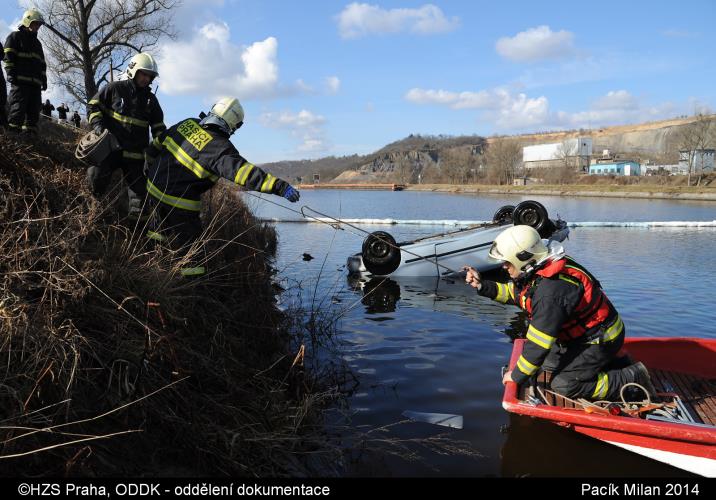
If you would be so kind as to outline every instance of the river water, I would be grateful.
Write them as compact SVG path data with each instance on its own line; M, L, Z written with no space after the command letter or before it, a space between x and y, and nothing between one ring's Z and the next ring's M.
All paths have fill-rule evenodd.
M410 463L391 457L359 464L353 474L372 476L605 476L676 476L684 472L550 424L508 415L501 407L502 391L500 371L510 358L512 336L525 332L525 318L517 308L500 305L475 295L468 286L431 279L364 281L347 280L345 266L346 256L360 251L363 235L317 223L286 222L301 219L300 215L252 196L243 195L258 216L278 220L279 248L276 265L287 285L300 284L305 301L340 314L339 328L343 357L361 383L350 401L353 424L377 427L401 421L405 410L463 415L465 428L457 431L424 423L401 424L395 432L402 438L425 438L445 431L454 439L467 442L483 456L476 458L424 453L427 464ZM716 337L713 299L716 288L716 203L701 202L534 196L554 218L557 214L570 223L593 223L574 226L565 245L568 253L595 274L624 319L629 336L683 336ZM521 196L484 196L422 192L352 191L303 191L300 203L289 206L295 210L304 206L338 218L416 220L490 220L497 208L529 199ZM455 228L425 224L361 225L367 231L386 230L399 241ZM686 221L673 227L651 227L653 221ZM638 222L630 227L611 227L613 222ZM309 262L302 259L304 252L314 257ZM710 222L711 226L699 227L695 222ZM270 201L288 204L273 196Z

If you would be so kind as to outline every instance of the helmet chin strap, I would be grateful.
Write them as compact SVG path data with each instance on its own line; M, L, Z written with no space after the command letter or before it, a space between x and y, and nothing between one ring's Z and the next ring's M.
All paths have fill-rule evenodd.
M522 272L518 279L522 280L527 278L533 274L533 273L546 265L547 263L559 260L566 255L563 245L560 242L551 240L545 243L548 249L548 254L538 261L531 264L527 264L522 268Z

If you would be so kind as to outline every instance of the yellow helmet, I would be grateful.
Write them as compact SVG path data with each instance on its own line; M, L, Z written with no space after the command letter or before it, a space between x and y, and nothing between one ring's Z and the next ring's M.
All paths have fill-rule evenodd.
M222 97L214 104L210 111L210 113L215 115L225 121L232 133L242 126L244 118L244 111L241 104L237 98L229 97Z
M24 13L20 24L28 29L33 22L38 22L42 24L45 22L43 17L39 10L35 9L36 8L31 8L24 12Z
M524 271L528 265L533 265L543 260L549 253L538 232L530 226L522 225L518 225L508 228L497 236L488 254L491 258L502 261L511 263L517 270Z
M132 57L127 68L127 74L131 80L135 77L136 71L140 70L149 73L155 77L159 76L158 66L153 56L146 52L142 52Z

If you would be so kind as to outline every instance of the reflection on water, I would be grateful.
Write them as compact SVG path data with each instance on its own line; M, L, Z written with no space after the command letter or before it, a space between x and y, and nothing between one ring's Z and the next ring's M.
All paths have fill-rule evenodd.
M519 309L478 297L473 289L456 279L452 283L436 279L346 280L345 258L359 250L364 236L337 230L323 224L278 224L279 246L277 266L288 287L297 282L306 292L306 300L339 313L343 358L361 382L351 401L355 424L376 427L400 421L404 410L463 415L464 429L448 431L456 439L468 441L485 456L478 459L429 455L429 460L440 472L391 460L355 472L363 475L532 476L631 476L674 475L678 473L660 464L547 423L511 418L501 407L503 391L499 373L510 357L512 338L524 336L526 321ZM716 337L713 291L716 287L716 228L574 228L565 244L566 251L596 275L624 319L629 336L689 336ZM340 193L324 191L302 195L302 201L329 214L350 217L387 217L407 219L488 219L499 205L519 203L521 197L472 197L425 193ZM656 202L648 200L612 200L535 197L553 214L559 213L565 220L715 220L716 208L713 203ZM367 231L388 230L398 241L441 231L442 227L370 226ZM427 437L446 430L425 424L408 424L410 437ZM315 258L305 262L302 253L308 253ZM508 434L499 432L510 424Z

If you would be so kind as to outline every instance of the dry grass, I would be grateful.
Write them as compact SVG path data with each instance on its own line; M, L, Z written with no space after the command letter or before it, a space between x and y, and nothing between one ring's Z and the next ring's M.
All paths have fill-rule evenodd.
M271 258L277 248L274 228L256 220L230 189L218 185L204 200L205 246L194 248L186 258L204 258L210 272L204 278L189 280L180 277L181 258L170 249L154 246L143 235L146 228L128 223L121 216L119 186L99 203L84 187L85 167L70 153L76 139L70 130L46 127L49 132L40 141L0 134L0 310L0 476L200 476L223 475L263 477L344 475L353 461L388 455L410 461L425 461L420 449L433 453L479 456L469 445L441 435L424 438L403 438L393 432L399 424L370 429L352 427L346 397L359 383L341 361L335 335L338 317L318 303L308 309L299 305L282 312L277 306Z
M66 147L73 141L59 137L32 142L0 134L0 332L0 475L184 475L299 476L337 473L341 452L329 442L323 430L321 410L341 394L303 368L303 359L296 356L302 339L287 333L285 316L276 308L269 261L277 242L272 228L257 222L234 195L218 188L206 201L208 276L189 282L178 275L179 259L171 250L150 246L142 228L125 224L111 203L100 204L84 188L84 166L75 161Z

